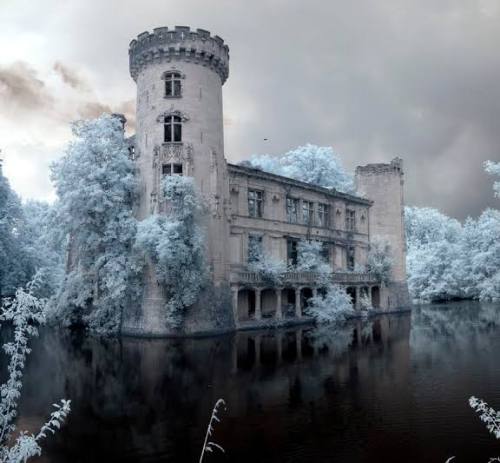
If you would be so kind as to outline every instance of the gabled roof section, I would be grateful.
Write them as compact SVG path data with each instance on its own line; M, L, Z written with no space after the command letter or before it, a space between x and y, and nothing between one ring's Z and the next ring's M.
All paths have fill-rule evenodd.
M235 173L248 176L285 184L324 194L331 197L342 199L368 206L372 205L374 201L358 196L340 192L332 188L331 189L315 185L283 176L271 173L258 169L245 166L228 163L228 169L230 173Z

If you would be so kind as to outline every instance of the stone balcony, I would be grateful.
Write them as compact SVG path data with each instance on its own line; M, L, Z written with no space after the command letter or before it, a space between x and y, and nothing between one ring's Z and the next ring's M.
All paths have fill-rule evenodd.
M332 272L331 277L333 282L342 285L367 285L379 283L373 274L367 273L341 272ZM319 273L311 272L298 271L296 272L286 272L282 275L281 282L281 286L309 285L314 286L320 278ZM232 271L230 279L231 283L246 286L269 286L269 282L258 273L254 272L237 271L237 272Z

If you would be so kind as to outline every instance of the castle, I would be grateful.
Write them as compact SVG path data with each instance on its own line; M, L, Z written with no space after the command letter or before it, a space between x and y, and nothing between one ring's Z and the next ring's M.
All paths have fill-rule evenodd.
M356 168L356 187L361 196L346 194L244 166L227 163L224 153L222 87L229 74L229 49L222 39L204 30L177 26L173 29L162 27L141 34L129 44L130 73L137 85L137 130L132 139L134 154L140 176L141 192L136 216L141 220L165 209L160 192L160 181L166 174L191 176L210 210L205 219L207 259L210 270L211 283L194 306L187 310L181 334L194 334L301 322L307 319L304 310L308 300L318 291L315 273L288 271L280 287L270 286L259 274L248 271L249 248L257 246L267 255L293 266L296 262L298 240L312 239L322 241L324 257L331 264L333 281L345 287L358 307L361 294L370 297L373 307L383 309L399 308L408 304L405 264L403 173L401 160L396 158L388 164L372 164ZM143 303L124 314L123 333L157 336L172 334L164 320L165 297L151 266L145 274ZM393 262L391 283L384 284L368 273L353 271L365 265L371 237L387 238L391 246Z

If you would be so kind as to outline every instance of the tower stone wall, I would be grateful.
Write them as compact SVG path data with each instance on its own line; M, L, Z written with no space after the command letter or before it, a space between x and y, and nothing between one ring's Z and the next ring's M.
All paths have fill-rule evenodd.
M192 176L208 210L203 219L203 227L207 235L206 246L207 262L210 270L212 287L207 290L211 295L209 300L202 301L189 310L184 329L191 332L212 330L211 323L231 325L231 320L211 315L213 301L227 299L223 293L229 291L225 286L229 278L227 247L229 193L227 167L224 155L222 86L228 76L229 50L221 38L201 29L192 32L189 27L177 27L173 30L164 27L140 34L137 39L132 41L129 49L130 73L137 85L137 125L135 141L135 155L140 177L140 201L137 211L137 217L142 220L155 213L162 213L164 209L160 185L166 168L170 165L182 166L182 175ZM163 315L166 302L161 288L156 281L154 270L150 269L146 272L144 296L142 307L136 308L131 316L125 317L124 331L161 335L168 331ZM181 140L165 141L165 118L171 116L179 117L182 125ZM175 95L167 95L164 78L173 72L180 80L180 93Z
M409 305L406 269L406 246L404 222L404 178L403 163L400 158L395 158L389 163L371 164L356 167L356 185L359 193L365 196L374 202L370 210L369 219L369 229L370 241L378 237L387 241L390 245L393 262L391 281L382 295L387 308L395 308Z

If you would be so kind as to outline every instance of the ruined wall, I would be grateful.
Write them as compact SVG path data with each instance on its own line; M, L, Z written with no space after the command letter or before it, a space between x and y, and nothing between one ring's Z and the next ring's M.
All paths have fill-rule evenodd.
M393 259L392 281L382 292L382 305L389 309L409 305L409 298L406 277L406 246L404 224L404 179L403 164L401 159L395 158L388 164L371 164L364 166L357 166L356 171L356 183L359 193L374 201L369 214L369 220L370 240L379 237L388 241L390 245Z

